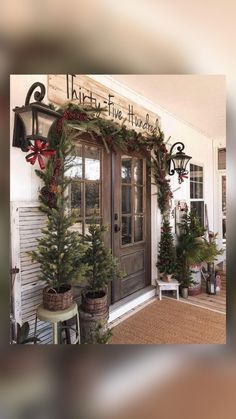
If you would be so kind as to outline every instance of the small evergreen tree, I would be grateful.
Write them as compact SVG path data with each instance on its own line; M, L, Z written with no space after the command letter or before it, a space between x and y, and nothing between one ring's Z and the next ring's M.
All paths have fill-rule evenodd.
M188 212L185 213L182 218L181 223L179 223L180 231L181 234L190 235L194 238L199 237L204 235L206 230L201 224L200 220L195 210L193 210L188 213Z
M89 226L89 233L85 237L85 241L88 245L87 249L84 256L84 261L88 266L86 276L88 280L88 289L95 293L106 288L109 282L113 280L114 275L119 276L120 274L117 266L117 262L115 258L111 255L111 250L106 248L103 241L103 233L107 230L107 226L101 226L94 223Z
M216 239L216 235L213 235L212 241L208 242L205 238L199 239L199 237L204 235L205 231L205 227L202 227L199 219L195 212L185 213L179 225L180 229L180 232L177 238L177 244L176 249L177 261L176 276L183 286L188 286L194 282L192 278L191 269L191 265L200 264L204 262L212 263L218 255L222 254L223 250L217 248Z
M159 249L157 266L158 268L161 273L169 274L173 274L175 271L175 265L176 267L175 258L175 251L173 234L172 234L169 220L165 217L163 223L161 230L161 239L159 245Z
M63 284L70 284L84 275L84 266L82 260L85 248L81 241L80 233L70 230L75 221L73 213L68 213L68 198L66 190L71 180L66 177L66 173L71 166L74 152L73 139L72 131L64 123L59 134L56 127L51 135L49 144L56 152L55 156L49 158L44 171L36 170L36 174L43 180L44 184L39 196L41 211L47 214L47 223L46 228L42 229L42 236L38 240L38 245L37 250L30 252L32 259L40 263L41 269L40 279L44 280L49 285L58 291Z

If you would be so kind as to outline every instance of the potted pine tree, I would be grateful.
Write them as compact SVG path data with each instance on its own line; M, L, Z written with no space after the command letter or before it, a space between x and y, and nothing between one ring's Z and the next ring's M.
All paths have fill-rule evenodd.
M170 223L168 218L164 218L161 230L161 237L159 245L159 249L157 265L159 271L162 275L162 278L170 282L172 276L175 272L176 263L174 242L174 238L171 229Z
M106 248L103 239L103 235L109 227L97 224L95 220L92 220L92 224L90 224L88 233L85 237L84 243L87 247L83 260L87 267L86 275L87 285L82 291L82 303L80 309L80 317L81 343L105 343L109 339L110 333L108 327L108 318L109 314L108 305L108 286L115 276L120 277L121 275L115 258L111 255L111 250Z
M55 127L51 134L49 145L51 149L55 150L55 154L47 161L46 166L44 170L36 170L36 173L44 183L39 195L40 204L40 208L47 216L47 222L46 226L42 231L42 235L38 240L38 245L35 251L30 252L32 259L40 264L41 272L39 279L44 281L46 285L43 291L43 303L45 308L53 311L66 309L71 305L73 300L72 289L73 282L83 277L84 267L82 260L85 248L81 240L79 233L71 230L75 220L74 214L68 212L68 198L66 192L70 179L66 176L67 172L73 163L72 161L74 152L73 140L74 136L71 129L68 129L67 124L62 124L58 133L58 127Z
M85 237L85 243L87 246L83 260L87 267L86 275L87 285L82 294L82 308L85 312L93 314L99 314L106 312L108 308L108 296L107 291L108 285L113 279L115 275L118 276L120 275L116 259L111 255L111 250L106 248L103 241L103 234L108 230L107 226L96 224L94 221L89 227L89 232Z
M196 281L194 279L194 273L193 266L201 266L204 262L209 263L213 262L216 257L222 253L223 249L218 249L215 241L216 234L210 243L203 237L204 229L201 227L200 222L196 215L192 212L191 212L184 215L180 224L180 233L177 238L176 255L177 264L176 267L176 275L181 284L182 293L184 292L186 299L186 292L183 288L188 288L189 291L196 285Z

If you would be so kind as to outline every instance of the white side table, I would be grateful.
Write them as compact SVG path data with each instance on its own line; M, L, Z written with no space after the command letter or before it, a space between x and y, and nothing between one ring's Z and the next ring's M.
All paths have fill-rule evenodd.
M157 279L156 282L159 298L159 300L162 300L162 291L171 290L177 291L176 292L176 297L178 301L179 299L179 285L180 285L178 281L174 279L170 282L167 282L160 280Z

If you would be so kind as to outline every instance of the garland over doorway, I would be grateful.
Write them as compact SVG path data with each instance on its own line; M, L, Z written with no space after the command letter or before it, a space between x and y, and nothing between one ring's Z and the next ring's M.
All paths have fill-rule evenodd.
M142 134L137 132L133 129L128 129L124 124L120 125L112 120L100 116L101 114L105 115L107 111L105 108L101 110L87 105L76 105L72 103L68 103L56 110L61 114L61 118L56 122L55 127L50 134L46 149L44 143L40 144L40 139L31 151L30 155L26 156L26 160L33 165L38 158L41 170L47 170L43 162L43 157L49 157L55 159L55 170L42 177L47 179L48 194L52 194L56 184L56 180L58 169L58 160L60 152L58 148L59 141L64 123L68 126L78 131L76 138L80 138L84 133L88 133L92 139L104 144L107 153L119 151L129 154L134 152L144 154L150 161L154 183L157 187L157 199L161 214L163 215L169 212L171 199L173 196L170 186L170 181L168 178L168 164L170 157L166 145L164 134L159 126L153 134ZM54 157L53 149L57 153L57 158ZM54 104L49 106L55 110Z

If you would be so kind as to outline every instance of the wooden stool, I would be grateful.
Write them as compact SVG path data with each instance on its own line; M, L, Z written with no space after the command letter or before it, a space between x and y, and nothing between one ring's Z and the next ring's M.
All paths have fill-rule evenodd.
M76 317L76 338L74 344L80 343L80 331L79 318L78 307L75 301L69 308L65 310L56 311L52 311L45 309L41 304L37 309L36 313L35 326L35 335L37 331L37 319L47 322L52 323L53 329L53 343L58 345L58 323L62 322L62 329L65 328L66 332L67 343L70 342L70 336L68 333L67 325L67 321L68 321L74 317Z
M172 290L176 291L176 297L178 301L179 299L179 285L180 285L178 281L174 279L170 282L166 282L157 279L156 282L158 292L159 300L162 300L162 291L171 290Z

